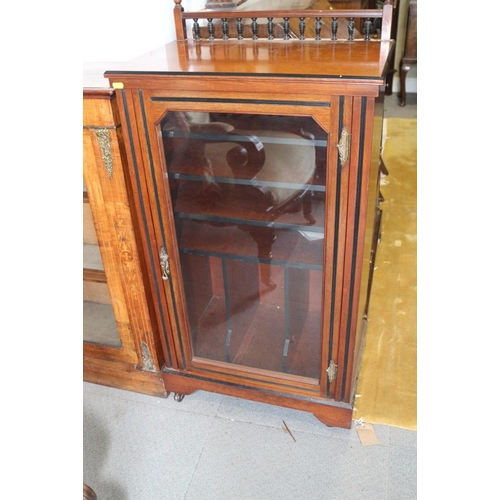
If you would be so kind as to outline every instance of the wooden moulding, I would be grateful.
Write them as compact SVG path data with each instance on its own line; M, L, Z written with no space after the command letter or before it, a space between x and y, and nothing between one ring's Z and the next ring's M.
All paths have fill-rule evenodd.
M84 357L83 364L83 375L84 381L97 384L140 393L158 397L162 397L166 398L169 394L165 389L162 377L159 372L152 372L140 370L135 366L125 363L93 358Z
M197 92L199 98L209 98L219 95L218 86L223 85L227 96L234 94L236 99L241 93L254 99L271 98L271 95L282 96L290 90L295 96L300 96L300 100L316 100L318 95L344 96L343 95L378 97L379 93L379 86L383 84L383 78L378 76L372 78L354 79L345 78L341 80L337 78L318 77L308 78L259 76L254 74L249 76L241 75L234 75L229 72L222 75L204 74L199 78L194 78L187 74L154 74L152 70L144 70L144 74L137 74L127 70L110 72L106 75L114 82L122 82L126 89L138 89L165 92L165 75L169 78L168 97L178 97L185 94L188 86L191 92ZM377 65L377 72L381 73L381 71ZM260 89L252 92L248 89ZM143 76L147 74L147 79Z
M311 413L324 424L330 427L338 427L350 429L352 422L353 408L346 404L333 402L325 399L323 404L320 399L315 399L283 394L240 386L227 382L218 382L176 372L164 372L162 375L166 390L182 396L190 394L198 390L202 390L245 399L298 410Z

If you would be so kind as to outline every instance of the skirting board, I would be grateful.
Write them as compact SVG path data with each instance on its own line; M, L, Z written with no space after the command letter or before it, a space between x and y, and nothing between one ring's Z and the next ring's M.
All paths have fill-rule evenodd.
M406 77L406 93L417 93L417 78ZM401 88L400 78L396 75L393 80L393 85L392 89L394 93L396 93L400 92Z

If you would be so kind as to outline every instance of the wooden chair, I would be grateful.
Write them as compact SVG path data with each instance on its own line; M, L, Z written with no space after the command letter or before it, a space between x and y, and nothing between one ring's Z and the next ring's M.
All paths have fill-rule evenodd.
M97 496L94 490L84 483L83 484L83 500L97 500Z
M404 52L400 64L400 81L401 85L400 98L400 106L406 106L406 78L412 64L417 63L417 0L411 0L408 9L408 17Z

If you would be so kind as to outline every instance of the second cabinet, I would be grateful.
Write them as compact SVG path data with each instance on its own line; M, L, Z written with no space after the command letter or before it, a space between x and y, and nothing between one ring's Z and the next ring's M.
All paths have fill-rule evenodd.
M315 68L331 59L328 44L322 53L311 44L304 44L298 63L284 75L280 66L259 66L259 61L289 56L282 45L266 56L267 44L261 44L254 60L246 60L246 70L228 78L228 71L213 71L206 61L229 60L223 45L213 45L205 61L191 46L173 43L158 53L170 62L197 53L181 68L150 67L151 56L144 71L139 63L128 71L109 71L106 75L115 87L126 140L128 174L138 220L138 229L145 251L148 281L166 360L161 374L167 391L174 392L178 401L198 388L308 411L328 425L351 427L355 386L365 334L370 283L380 219L379 181L384 79L376 73L350 80L309 76L307 65L316 57ZM346 52L346 70L358 69L358 55ZM374 61L381 57L375 44ZM295 68L300 68L301 78L295 78Z

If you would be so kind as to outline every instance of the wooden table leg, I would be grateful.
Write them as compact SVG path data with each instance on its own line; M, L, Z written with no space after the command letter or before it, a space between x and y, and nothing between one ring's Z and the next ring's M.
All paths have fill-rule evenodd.
M404 58L403 58L400 65L400 83L401 87L400 94L400 101L399 105L401 106L405 106L406 102L406 78L407 74L410 69L410 65L409 64L405 62Z

